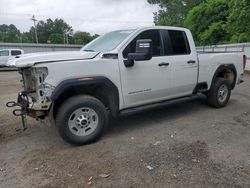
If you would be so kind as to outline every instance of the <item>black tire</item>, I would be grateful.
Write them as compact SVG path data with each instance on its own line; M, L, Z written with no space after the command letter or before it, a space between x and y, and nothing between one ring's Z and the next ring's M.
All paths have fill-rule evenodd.
M106 109L102 102L94 97L87 95L78 95L80 96L75 96L68 99L63 103L58 112L56 120L56 125L62 138L67 142L74 145L82 145L91 143L95 141L100 138L103 132L104 128L107 123L108 118ZM87 134L88 124L90 125L90 121L95 128L90 129L91 133L87 135L77 135L83 132ZM91 118L88 113L93 115ZM80 115L79 117L79 113L83 113ZM86 118L82 120L81 118ZM79 120L80 117L80 121Z
M217 78L214 83L213 83L209 92L207 95L207 101L208 105L209 105L216 108L221 108L227 105L228 102L230 98L231 94L231 86L229 81L224 78ZM223 98L220 92L222 87L224 87L225 91L227 90L226 96L225 94Z

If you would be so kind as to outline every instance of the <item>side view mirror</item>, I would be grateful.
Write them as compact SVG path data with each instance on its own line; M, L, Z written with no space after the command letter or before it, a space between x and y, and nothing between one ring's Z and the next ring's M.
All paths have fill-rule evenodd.
M134 65L134 61L141 61L150 60L152 57L152 40L150 39L141 39L136 41L136 52L134 53L129 53L127 58L128 59L124 61L125 66L128 67L132 67Z

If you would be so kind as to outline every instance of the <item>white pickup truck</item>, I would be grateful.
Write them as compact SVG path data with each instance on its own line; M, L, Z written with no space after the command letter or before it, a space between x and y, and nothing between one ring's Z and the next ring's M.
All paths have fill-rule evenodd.
M47 116L55 123L63 140L73 144L84 144L92 142L99 138L108 122L109 115L116 117L120 115L164 104L168 101L201 93L207 96L208 105L218 108L223 107L227 104L231 94L231 90L238 84L243 82L243 76L246 60L242 53L211 53L197 54L195 45L190 31L184 28L170 27L147 27L134 30L126 30L114 31L103 35L88 44L78 52L63 52L27 54L8 62L9 65L15 65L18 69L23 78L24 90L18 94L18 101L6 103L8 107L21 106L21 109L14 110L13 114L22 116L23 122L26 115L39 119L43 119Z
M23 50L19 49L1 49L0 52L0 67L5 67L7 62L12 58L13 58L18 55L22 55L24 53Z

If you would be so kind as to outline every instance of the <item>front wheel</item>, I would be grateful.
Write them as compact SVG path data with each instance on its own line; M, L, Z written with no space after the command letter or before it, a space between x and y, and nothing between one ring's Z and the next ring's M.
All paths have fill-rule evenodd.
M60 108L58 114L56 121L56 124L59 130L61 137L67 142L71 144L81 145L85 144L90 143L98 139L102 134L104 128L107 121L107 114L105 106L99 100L94 97L86 95L78 96L72 97L65 101Z
M223 78L217 78L212 86L210 91L207 95L207 103L211 106L217 108L222 108L222 107L226 106L230 98L231 94L231 88L230 83L227 79Z

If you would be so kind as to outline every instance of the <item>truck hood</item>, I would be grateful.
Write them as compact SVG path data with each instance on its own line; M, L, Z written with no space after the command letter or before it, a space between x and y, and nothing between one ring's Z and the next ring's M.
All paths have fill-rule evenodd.
M82 60L91 59L95 57L100 53L98 52L93 52L77 51L73 51L71 52L49 52L43 53L45 52L39 53L34 53L26 54L19 56L14 57L16 58L11 59L7 62L7 66L24 67L30 67L36 64L45 63L50 63L54 62L67 61Z

